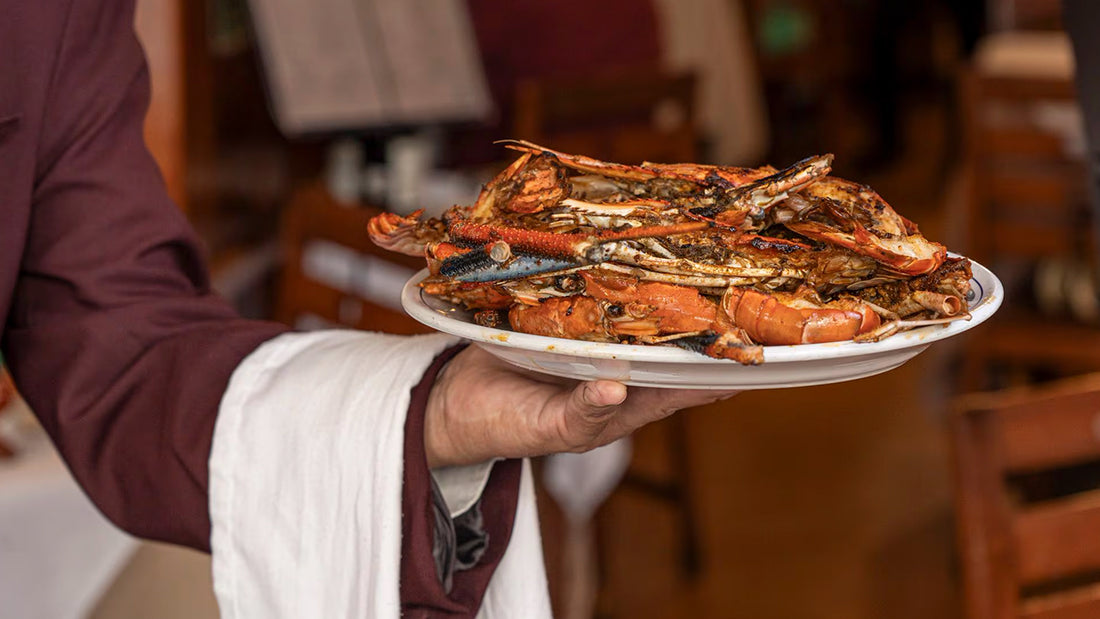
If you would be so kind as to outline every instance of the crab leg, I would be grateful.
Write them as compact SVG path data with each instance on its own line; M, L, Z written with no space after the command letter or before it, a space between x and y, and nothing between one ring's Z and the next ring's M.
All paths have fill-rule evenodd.
M487 250L475 250L467 253L457 255L445 261L440 267L440 275L464 282L496 282L538 275L548 276L580 266L576 261L553 257L524 254L513 255L510 259L502 261L494 260Z
M606 203L591 202L573 198L567 198L561 202L561 206L568 207L567 213L576 213L590 216L594 215L628 217L649 214L657 215L676 211L675 207L668 201L653 199L633 200L620 202Z
M792 268L756 266L752 261L737 261L726 264L706 264L682 258L661 258L641 251L627 244L616 242L609 242L599 246L596 255L589 255L596 263L618 262L670 274L721 277L746 277L750 278L777 277L804 278L807 274L805 270Z
M933 319L915 320L899 320L885 323L873 330L856 336L853 341L862 342L876 342L886 337L902 331L933 325L944 325L959 319L970 320L970 313L949 317Z
M686 212L691 216L714 222L722 226L744 232L756 231L764 227L766 213L771 207L787 198L790 194L810 184L829 173L833 157L830 153L804 159L774 174L747 184L729 189L719 196L713 205L694 208Z
M606 242L651 237L662 237L699 231L709 226L704 222L689 222L667 225L642 227L619 231L602 231L596 234L573 233L563 234L517 228L496 226L463 221L452 225L449 232L453 239L470 243L483 244L502 240L514 248L562 258L584 258L590 250Z
M655 170L639 166L635 166L606 162L582 155L571 155L540 146L524 140L502 140L497 142L504 145L508 148L529 154L547 154L555 157L565 165L577 170L615 178L637 181L644 181L660 177L661 173Z
M771 275L763 277L743 276L708 276L666 273L609 262L600 264L595 268L613 273L635 277L641 281L649 281L701 288L724 289L729 286L748 285L757 284L765 280L775 279Z
M600 245L620 239L633 239L689 233L708 227L704 222L689 222L664 226L641 227L619 231L602 231L594 235L580 233L562 234L480 224L463 221L452 225L450 233L454 239L469 243L483 244L482 248L450 257L441 264L439 273L460 281L475 282L497 281L560 271L577 267L587 263L600 261L602 257L598 252Z
M502 140L497 142L504 145L508 148L532 155L541 154L553 156L563 165L578 171L614 179L637 182L642 182L660 179L668 179L683 181L702 187L710 186L733 187L743 185L773 175L776 171L774 167L748 168L687 163L660 164L644 162L640 165L628 165L601 161L587 156L567 154L523 140Z

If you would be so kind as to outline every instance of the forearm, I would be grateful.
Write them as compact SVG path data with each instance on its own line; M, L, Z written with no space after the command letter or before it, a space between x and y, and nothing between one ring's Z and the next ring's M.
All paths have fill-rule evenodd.
M403 607L413 617L431 610L442 610L462 616L475 614L494 571L509 543L518 495L521 464L518 459L496 463L480 502L482 521L490 543L474 567L458 572L436 563L433 550L438 550L438 531L452 524L445 521L452 514L439 512L438 501L434 500L428 484L429 464L425 448L425 417L433 387L441 371L464 347L452 347L436 358L412 391L405 429L405 483L402 496L402 524L403 554L401 569L401 595Z
M154 340L145 339L126 329L140 318L133 312L107 313L83 320L66 321L46 328L20 327L7 332L5 354L22 392L55 443L77 480L96 504L118 526L138 536L172 542L202 549L209 549L209 518L207 506L207 462L218 406L232 371L257 346L285 329L277 325L244 321L228 315L171 327ZM176 306L199 305L202 301L176 302Z

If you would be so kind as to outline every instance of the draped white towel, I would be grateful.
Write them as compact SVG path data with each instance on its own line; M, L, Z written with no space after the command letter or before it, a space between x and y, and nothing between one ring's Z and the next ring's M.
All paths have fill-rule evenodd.
M236 369L221 404L210 460L210 502L215 590L223 619L397 618L400 614L399 581L404 420L413 387L436 355L456 340L440 335L405 337L344 331L286 334L261 346ZM530 469L525 462L512 540L492 579L478 617L551 617Z

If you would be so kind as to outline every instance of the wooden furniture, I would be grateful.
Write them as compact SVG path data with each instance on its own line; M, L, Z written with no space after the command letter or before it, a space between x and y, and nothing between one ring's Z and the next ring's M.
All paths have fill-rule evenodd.
M1079 227L1086 187L1082 164L1067 152L1067 144L1061 136L1035 122L1044 103L1072 104L1076 99L1072 82L1058 78L1012 77L975 73L968 75L969 117L975 195L970 215L971 244L976 257L990 259L1006 255L1037 258L1080 247L1087 242L1087 230Z
M1030 387L1008 392L975 394L961 398L951 419L955 460L957 528L961 551L968 617L972 619L1083 619L1100 615L1100 475L1100 373L1038 388Z
M644 160L659 162L695 162L698 156L698 135L694 120L696 80L692 74L658 74L648 73L618 73L584 78L525 80L517 86L514 136L567 153L578 153L614 162L639 163Z
M314 184L295 192L284 212L281 243L284 265L280 279L275 311L275 320L294 325L302 315L311 315L333 325L400 334L426 333L431 331L399 310L384 306L352 290L343 289L310 276L303 264L303 257L312 242L327 242L386 263L404 266L414 272L424 268L424 260L393 253L377 247L370 240L367 233L367 223L380 209L366 206L337 204L320 184Z
M966 164L972 180L967 214L968 242L965 252L997 273L1005 283L1008 299L998 315L967 339L964 379L967 389L983 389L1025 379L1036 373L1066 375L1100 369L1100 329L1072 320L1068 310L1045 311L1035 299L1033 277L1040 265L1073 265L1091 262L1093 242L1084 163L1061 128L1075 129L1071 116L1076 105L1072 76L1056 70L1048 72L1032 67L1030 73L1012 74L1002 69L1019 64L1016 57L998 67L976 64L964 77L968 145ZM1063 293L1055 286L1054 297Z
M987 0L987 9L992 28L997 29L1055 30L1061 28L1062 11L1061 0Z

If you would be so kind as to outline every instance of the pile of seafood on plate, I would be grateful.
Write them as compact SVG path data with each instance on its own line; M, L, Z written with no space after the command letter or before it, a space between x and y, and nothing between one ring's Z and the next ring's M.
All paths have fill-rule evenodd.
M970 262L927 239L870 187L829 175L832 155L810 157L782 170L689 164L622 165L559 152L524 141L505 141L521 156L486 185L474 205L452 207L438 219L385 213L370 220L370 238L383 248L425 258L431 275L421 282L422 291L473 311L477 324L533 334L586 341L680 346L713 357L753 365L763 362L762 346L878 340L907 329L969 318Z

